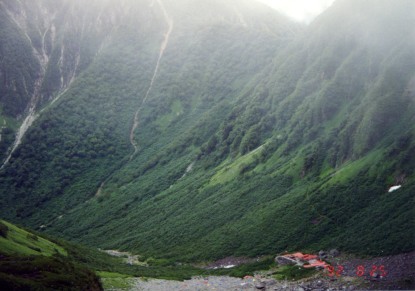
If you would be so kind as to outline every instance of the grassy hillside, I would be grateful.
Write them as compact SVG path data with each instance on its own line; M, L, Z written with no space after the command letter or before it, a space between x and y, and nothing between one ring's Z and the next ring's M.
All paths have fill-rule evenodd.
M162 278L172 280L180 280L189 279L193 276L202 275L228 275L242 277L253 272L254 270L267 269L275 265L270 257L252 263L248 263L232 269L205 270L186 265L178 265L172 261L141 257L142 264L127 264L124 257L114 257L95 249L71 243L51 237L45 237L41 234L31 232L0 219L0 286L6 290L101 290L103 285L105 289L118 288L128 288L131 283L129 278L140 277Z
M67 256L67 252L61 247L56 244L36 235L30 233L24 230L4 221L1 221L3 229L8 229L5 232L5 236L0 236L0 244L1 252L6 255L8 254L33 255L40 255L47 256L58 255Z
M337 2L307 28L300 28L277 14L265 13L264 7L238 6L244 22L233 9L218 2L201 14L187 14L195 2L165 8L174 25L150 91L148 91L168 24L157 6L152 6L150 19L136 21L144 27L138 32L135 20L129 18L111 32L111 37L90 65L60 100L48 108L29 131L7 166L0 173L0 209L6 218L54 233L96 247L130 250L149 256L186 261L203 260L231 256L254 256L285 251L337 248L349 252L370 255L391 254L414 250L414 226L415 148L415 51L413 1L368 1L352 0ZM133 155L130 135L135 112L139 112L138 125L133 135L139 150ZM403 185L397 192L387 192L392 185ZM224 13L215 17L210 9Z
M54 290L58 289L67 290L77 290L81 289L96 290L102 290L100 281L94 272L70 258L67 251L61 246L44 238L2 220L0 220L0 285L6 290Z

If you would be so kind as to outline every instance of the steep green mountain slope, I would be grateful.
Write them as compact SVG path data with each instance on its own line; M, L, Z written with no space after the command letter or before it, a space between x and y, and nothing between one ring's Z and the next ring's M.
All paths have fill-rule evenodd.
M125 13L125 7L106 1L90 1L86 7L82 1L71 1L63 0L58 3L40 0L28 1L2 0L0 4L1 22L0 36L2 40L0 44L0 76L2 83L0 87L0 122L1 126L0 153L0 159L7 163L31 124L37 119L42 109L49 104L55 102L72 84L75 80L93 61L98 52L108 42L108 35L114 28L118 26Z
M354 253L373 254L399 253L415 249L414 223L415 111L415 3L409 0L389 1L339 0L307 28L299 27L262 6L248 1L208 1L202 8L199 1L183 1L174 2L124 2L125 14L121 24L111 31L105 44L88 67L59 100L45 110L27 133L23 142L0 174L1 212L9 219L35 227L95 246L126 249L149 255L185 260L209 259L227 256L270 254L287 250L337 248ZM396 183L403 186L394 192L387 192ZM142 11L138 17L126 11Z
M68 252L61 246L53 242L35 234L29 232L7 222L0 220L0 285L3 290L77 290L81 289L96 290L102 290L101 284L94 272L81 265L73 259L72 254L68 257Z
M62 240L50 237L45 237L41 234L32 232L2 220L0 220L0 285L3 290L102 290L102 285L108 289L119 286L129 286L128 277L154 277L180 280L187 279L194 275L227 274L238 276L251 272L252 268L265 267L264 261L255 264L245 265L234 270L211 271L198 269L187 265L173 267L160 260L149 259L146 266L126 264L124 257L114 257L95 249L73 244Z
M11 224L1 220L2 226L2 236L0 239L1 253L5 254L38 255L50 256L56 254L64 256L67 256L67 252L61 247L47 240L30 233Z

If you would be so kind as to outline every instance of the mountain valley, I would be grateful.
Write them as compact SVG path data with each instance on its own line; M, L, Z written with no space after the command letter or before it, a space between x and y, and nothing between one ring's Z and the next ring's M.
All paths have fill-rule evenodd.
M415 2L410 0L338 0L308 25L300 24L254 0L174 0L96 0L85 2L78 0L0 0L0 155L2 162L0 173L0 218L52 235L95 248L126 251L174 264L217 260L228 257L256 257L296 251L315 252L331 249L358 256L379 257L413 252L415 248L415 13Z

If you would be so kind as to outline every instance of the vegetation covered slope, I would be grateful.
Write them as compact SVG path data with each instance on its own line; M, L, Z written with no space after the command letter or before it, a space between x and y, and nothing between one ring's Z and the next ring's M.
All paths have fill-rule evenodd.
M112 32L110 39L89 67L64 95L39 118L1 174L1 211L10 219L36 227L45 224L47 231L90 244L108 248L122 248L150 255L184 260L209 259L227 256L270 254L287 250L335 248L363 254L380 254L406 252L415 248L414 232L415 142L415 41L413 31L415 2L411 1L378 1L339 0L307 28L301 28L261 6L212 1L200 12L193 1L165 5L167 18L157 1L151 8L155 13L140 26L130 19ZM143 103L170 20L173 28L152 87ZM140 148L134 156L129 137L134 115L139 108L138 125L133 134ZM403 184L395 193L387 191L394 184Z
M78 290L82 289L95 290L102 290L101 284L94 272L81 265L73 259L63 247L40 236L36 235L4 221L0 220L0 284L3 290Z
M2 84L0 88L0 159L4 162L5 158L16 149L12 145L20 142L20 138L25 132L33 120L37 118L43 108L57 100L72 84L75 80L93 61L98 51L105 45L108 35L113 28L117 26L124 13L123 6L101 1L90 1L88 5L84 6L82 1L71 1L63 0L58 3L40 0L28 1L2 0L0 4L1 21L0 26L0 36L2 40L0 47L0 76ZM14 137L16 131L18 135Z
M227 269L209 270L196 268L189 265L177 265L164 259L159 260L152 258L147 258L145 262L135 263L127 263L127 259L123 257L113 257L104 252L51 237L45 237L41 234L27 230L0 219L0 285L3 290L102 290L101 281L105 288L128 288L132 282L126 278L139 277L150 277L177 280L189 279L193 276L200 275L226 275L242 277L258 269L267 268L274 265L272 258L267 258L239 266L231 270Z

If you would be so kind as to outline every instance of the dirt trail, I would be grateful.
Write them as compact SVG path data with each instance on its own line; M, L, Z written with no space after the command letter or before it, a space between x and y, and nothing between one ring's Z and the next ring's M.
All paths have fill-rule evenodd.
M133 125L130 132L130 142L134 149L134 152L130 155L130 160L132 159L138 150L138 144L134 138L134 134L139 124L139 114L148 97L150 93L157 75L162 57L167 46L169 41L170 35L173 29L174 23L168 14L161 0L157 0L157 4L158 3L163 13L165 19L168 25L168 29L164 36L164 39L160 47L159 55L157 61L153 74L150 84L142 101L135 113Z

